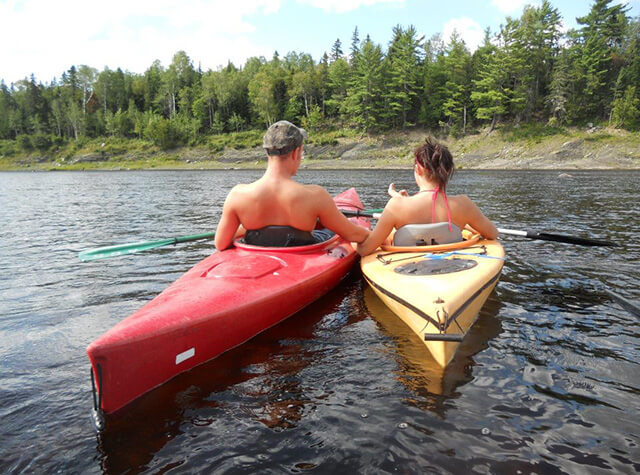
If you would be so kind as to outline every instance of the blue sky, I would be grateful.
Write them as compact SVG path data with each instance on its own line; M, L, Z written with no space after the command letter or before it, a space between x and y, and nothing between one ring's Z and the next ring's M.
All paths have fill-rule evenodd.
M325 51L329 52L336 38L340 38L345 54L349 51L353 30L357 26L362 40L368 34L386 50L394 25L413 26L427 38L441 32L446 39L455 27L472 49L480 42L486 27L496 31L507 16L519 17L525 4L538 5L541 0L237 0L112 0L108 3L91 0L0 0L0 78L8 84L34 74L39 81L49 82L73 65L87 64L98 69L118 67L141 74L157 59L167 66L176 51L185 50L197 67L200 63L203 70L215 69L230 60L240 67L249 56L271 57L276 49L282 56L291 51L310 53L317 61ZM552 5L559 10L568 29L576 26L575 18L586 14L593 2L588 0L551 0ZM631 17L640 15L640 0L614 1L629 4Z

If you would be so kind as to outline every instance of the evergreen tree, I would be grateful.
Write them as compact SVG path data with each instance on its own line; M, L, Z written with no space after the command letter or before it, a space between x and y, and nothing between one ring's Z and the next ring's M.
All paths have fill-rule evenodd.
M360 53L360 42L358 29L357 25L354 29L352 36L351 46L349 60L350 65L354 68L357 66L357 60Z
M383 63L384 58L380 45L376 45L368 38L362 45L362 50L358 58L357 65L350 83L343 111L356 126L368 132L379 127L384 110L383 90L385 89Z
M544 98L548 91L554 62L559 50L559 40L561 36L561 18L558 10L552 7L548 0L544 0L540 7L527 6L517 23L514 33L514 49L513 54L521 58L522 71L518 74L523 78L522 85L524 96L524 119L529 121L535 112L542 113L544 109Z
M463 40L458 35L455 30L451 37L448 49L444 59L444 67L446 71L447 80L445 86L447 98L443 105L443 114L447 119L447 125L455 132L459 130L465 135L468 117L468 113L471 103L471 56Z
M625 128L629 130L638 130L640 127L640 99L638 99L635 86L628 86L623 97L616 99L613 104L612 115L612 122L615 126Z
M348 63L343 57L329 65L327 73L328 97L326 104L327 114L333 117L337 117L346 98L351 76L351 72Z
M340 39L338 37L334 43L331 50L331 62L334 62L341 58L343 54L341 43Z
M445 47L439 34L429 39L425 44L425 53L423 67L423 94L421 98L422 105L421 120L424 124L431 128L435 128L439 127L440 123L445 120L444 113L444 103L447 101L448 93L445 86L447 81L447 73L445 61Z
M616 58L620 56L620 52L628 20L626 14L628 10L625 6L619 4L611 5L613 0L595 0L588 15L576 19L582 27L576 34L581 51L580 62L582 76L579 79L580 85L579 89L584 98L580 103L581 107L581 115L586 118L595 117L605 118L611 107L616 80L619 73L620 65Z
M561 125L564 121L567 114L567 104L569 100L571 80L570 75L568 54L564 52L556 59L552 73L549 88L549 93L546 97L546 104L551 113L551 124Z
M386 56L388 79L386 88L387 114L391 125L400 125L404 128L407 124L408 115L417 109L417 98L419 94L420 51L422 47L421 43L417 36L415 28L411 26L405 30L398 24L393 30L393 37Z
M476 53L482 56L482 64L477 74L477 78L473 82L473 90L471 94L471 98L476 108L476 117L481 120L491 120L490 131L494 128L499 117L508 111L509 95L509 91L507 87L508 80L508 76L505 70L505 52L490 42L486 41L483 45Z

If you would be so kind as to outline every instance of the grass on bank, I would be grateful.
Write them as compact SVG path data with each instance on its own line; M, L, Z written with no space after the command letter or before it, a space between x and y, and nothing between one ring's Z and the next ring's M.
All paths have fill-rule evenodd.
M193 145L165 150L146 139L108 137L65 140L57 137L21 136L16 140L0 140L0 170L59 170L201 168L260 168L265 166L260 149L264 130L245 131L199 137ZM602 127L569 128L538 124L524 124L519 126L504 125L491 132L480 130L458 138L433 134L448 144L455 156L472 152L490 154L508 147L517 147L521 154L539 148L557 149L568 143L581 140L596 148L610 146L640 147L640 134ZM309 131L309 143L318 146L336 146L342 143L367 144L366 158L315 157L309 153L305 165L310 168L336 166L346 168L381 166L386 167L408 166L407 158L413 150L430 132L419 128L365 135L356 130L343 128L323 131Z

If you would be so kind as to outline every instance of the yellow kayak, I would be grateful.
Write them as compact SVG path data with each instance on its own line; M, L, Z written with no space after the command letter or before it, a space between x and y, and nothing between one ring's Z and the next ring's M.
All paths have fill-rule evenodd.
M465 241L443 245L402 247L385 244L375 252L361 259L361 267L364 277L377 295L424 343L437 363L444 368L448 365L464 337L477 318L480 310L497 283L504 263L504 249L498 241L485 239L464 231Z

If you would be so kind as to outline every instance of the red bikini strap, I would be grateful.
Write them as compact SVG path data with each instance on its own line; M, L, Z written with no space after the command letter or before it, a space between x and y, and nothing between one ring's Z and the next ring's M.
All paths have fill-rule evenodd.
M452 224L450 210L445 192L443 190L442 194L444 199L446 210L447 210L448 224L449 231L452 232ZM438 186L434 191L432 197L432 223L435 222L435 206L437 197L439 190Z

